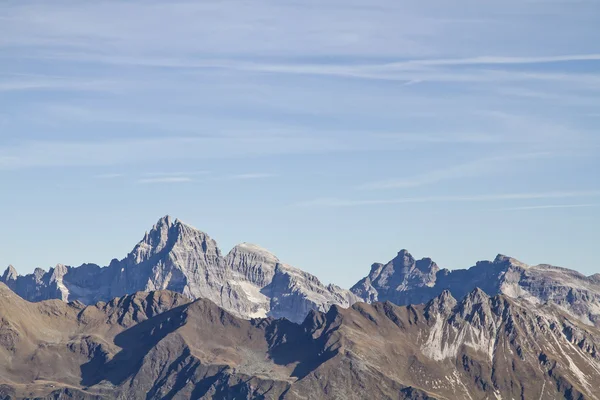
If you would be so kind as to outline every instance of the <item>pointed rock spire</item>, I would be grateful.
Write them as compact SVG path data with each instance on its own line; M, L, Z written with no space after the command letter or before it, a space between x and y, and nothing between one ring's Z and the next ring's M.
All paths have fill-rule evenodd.
M52 271L51 280L62 280L62 279L68 272L68 267L63 264L57 264L55 268Z
M39 281L45 276L46 272L44 269L37 267L34 270L33 274L36 279L37 280Z
M462 302L468 302L472 304L475 304L486 303L489 301L490 297L483 290L478 287L477 287L471 291L465 298Z
M477 287L472 291L460 302L459 309L459 313L462 318L481 327L486 326L492 320L491 298L481 289Z
M396 263L401 263L406 266L408 266L414 264L415 260L413 256L405 249L403 249L398 252L397 257L393 260L395 264Z
M175 220L169 215L165 215L164 217L160 218L154 226L155 228L159 228L163 226L170 227L174 224Z
M398 293L416 288L427 287L433 287L436 281L439 268L430 258L425 258L417 261L406 249L402 249L398 253L396 257L385 265L376 263L372 265L371 270L368 276L364 278L351 288L351 291L363 299L368 302L379 301L397 301L397 297Z
M138 243L129 256L134 258L135 263L140 263L148 259L155 254L157 254L170 244L175 243L177 234L173 229L175 222L171 216L167 215L158 220L153 226L150 231L146 232L141 242Z
M2 276L2 281L5 282L16 280L18 277L18 273L14 267L12 266L14 265L9 265Z
M426 305L425 312L428 314L435 312L442 314L449 314L456 307L458 302L452 295L449 290L443 290L442 293L433 299Z

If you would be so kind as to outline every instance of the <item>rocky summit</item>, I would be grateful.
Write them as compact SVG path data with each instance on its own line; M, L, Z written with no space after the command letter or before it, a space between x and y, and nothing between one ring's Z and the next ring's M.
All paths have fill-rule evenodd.
M600 278L549 265L530 266L503 255L463 270L442 269L431 258L416 259L405 249L387 264L374 263L368 275L349 290L323 284L314 276L281 262L275 255L257 245L242 243L223 256L216 242L206 234L178 220L167 217L160 219L126 257L103 267L90 263L75 267L60 264L48 271L38 269L23 277L10 265L0 279L0 399L348 399L381 398L425 400L430 399L600 399L597 384L600 380Z
M501 294L514 299L524 300L533 305L555 304L584 323L600 327L600 281L596 275L589 277L572 270L546 265L529 266L505 255L498 255L494 261L481 261L471 268L454 270L440 269L435 262L428 258L417 260L404 249L393 260L386 264L374 264L368 276L364 278L351 288L352 292L366 301L390 301L399 305L417 304L426 302L448 289L455 298L462 298L477 287L489 295Z
M223 255L216 242L206 234L176 219L167 216L160 219L123 260L113 260L107 268L88 263L75 268L60 264L48 271L37 268L32 274L20 276L12 265L0 277L1 281L23 298L33 302L50 299L59 299L67 302L78 301L88 305L141 291L168 290L182 294L190 299L208 299L237 317L247 319L265 317L284 318L300 323L311 310L326 311L334 304L346 308L357 302L389 301L398 305L421 304L429 301L447 290L456 298L462 298L478 287L490 296L501 294L514 299L524 300L533 305L555 304L584 323L600 327L600 278L596 275L587 277L575 271L549 265L529 266L507 256L499 255L492 261L482 261L468 269L443 270L430 258L416 259L406 250L401 250L395 258L386 264L374 263L369 274L348 290L332 285L324 285L315 276L282 262L272 253L256 245L245 243L235 246L227 255Z
M0 280L23 298L33 302L50 299L58 299L69 302L74 301L90 304L141 291L168 290L180 293L191 299L209 299L238 317L249 318L270 316L287 318L297 322L301 322L310 310L326 311L333 304L347 307L360 299L352 293L333 285L325 286L315 276L283 263L271 253L255 245L240 244L224 257L215 241L206 234L176 219L167 216L160 219L123 260L113 260L107 268L88 263L75 268L59 264L47 272L38 268L31 274L20 277L11 265L3 275Z

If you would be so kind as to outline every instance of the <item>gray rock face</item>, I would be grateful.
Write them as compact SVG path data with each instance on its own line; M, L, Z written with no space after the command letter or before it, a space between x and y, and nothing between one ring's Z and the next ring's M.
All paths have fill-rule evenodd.
M18 274L15 268L11 265L10 264L4 273L1 278L3 282L9 282L14 281L18 278Z
M482 261L467 270L453 270L441 269L429 258L417 260L405 250L400 251L395 259L386 264L373 264L369 275L360 281L349 291L333 285L325 286L314 276L284 263L268 251L256 245L245 243L235 246L227 255L223 255L214 240L204 233L169 216L160 219L123 260L113 260L107 268L88 263L75 268L60 264L46 272L38 268L31 274L20 277L12 266L5 271L0 280L22 297L30 301L57 299L92 304L140 291L169 290L180 293L191 299L206 298L240 318L283 317L299 323L312 310L325 312L333 305L348 307L358 301L389 301L399 305L424 304L447 290L456 298L462 298L476 288L480 288L489 295L503 294L511 298L522 299L534 304L553 303L588 324L600 326L600 274L588 277L574 271L547 265L529 266L509 257L500 255L493 261Z
M401 250L395 259L384 265L377 263L372 265L370 274L357 283L351 290L359 296L369 302L390 300L395 303L402 303L401 294L408 291L431 288L435 286L436 278L439 268L432 260L427 258L417 261L413 257L407 250ZM421 302L428 301L431 297L428 293Z
M333 285L324 286L315 276L283 263L271 253L255 245L245 243L235 247L225 258L229 278L226 285L232 289L232 293L245 295L246 304L251 303L256 305L247 315L255 317L263 317L267 315L286 318L292 321L301 322L310 310L327 311L332 305L349 306L360 299L349 291Z
M332 285L326 287L316 277L283 263L267 250L251 244L242 244L235 247L227 256L223 256L215 241L204 233L168 216L159 220L155 225L123 260L113 260L107 268L88 263L78 267L59 265L47 272L39 268L32 274L20 277L11 265L3 275L0 280L25 299L32 301L55 299L93 304L140 291L169 290L180 293L192 299L204 298L209 299L238 317L249 318L272 316L277 318L284 317L297 322L302 321L310 310L326 311L334 304L347 307L360 299L349 291Z
M374 264L369 275L352 287L351 291L368 302L381 301L390 301L398 305L419 304L427 302L447 289L455 298L462 298L476 288L480 288L490 296L502 294L512 298L525 300L533 304L553 303L588 324L600 326L600 281L596 275L587 277L575 271L548 265L529 266L507 256L498 255L494 261L482 261L467 270L454 270L440 269L430 258L416 260L403 249L396 258L386 265Z

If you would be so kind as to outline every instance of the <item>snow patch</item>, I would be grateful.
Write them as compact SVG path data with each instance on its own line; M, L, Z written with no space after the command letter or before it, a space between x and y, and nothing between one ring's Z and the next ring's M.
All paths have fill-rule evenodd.
M269 303L269 298L260 292L260 288L249 282L245 281L229 281L230 284L235 285L241 288L244 293L249 301L256 304Z

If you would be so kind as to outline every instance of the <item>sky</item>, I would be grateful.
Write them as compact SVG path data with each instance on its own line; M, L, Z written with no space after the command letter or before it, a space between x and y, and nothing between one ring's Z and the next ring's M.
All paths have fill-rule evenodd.
M75 266L87 262L107 265L112 258L123 258L162 215L169 214L209 234L226 254L236 243L253 242L273 251L283 261L317 275L323 281L349 287L368 273L373 262L386 262L406 247L416 258L431 257L443 268L466 268L502 253L530 264L548 263L575 269L587 275L600 272L598 253L600 241L600 49L600 0L404 1L380 0L66 1L3 0L0 9L0 266L11 264L22 274L61 263Z

